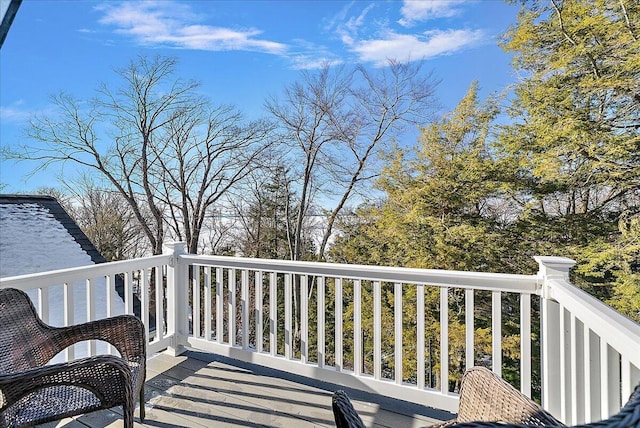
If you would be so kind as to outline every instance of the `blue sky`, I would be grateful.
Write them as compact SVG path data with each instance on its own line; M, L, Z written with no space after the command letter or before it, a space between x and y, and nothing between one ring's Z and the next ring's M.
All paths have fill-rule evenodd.
M444 110L453 108L474 80L479 80L483 95L504 90L516 80L509 57L497 44L498 37L516 20L517 7L498 0L372 1L294 1L205 1L101 1L23 0L2 49L0 57L0 145L25 143L24 128L30 114L51 111L49 96L62 91L81 98L90 97L99 81L110 82L115 78L114 68L125 66L138 55L170 55L179 59L179 75L200 81L204 93L217 103L233 103L251 119L263 115L263 100L270 95L277 95L285 86L298 78L301 70L312 70L325 62L336 64L363 64L369 67L382 67L389 56L401 60L426 60L426 66L440 81L437 94ZM0 193L27 193L43 186L55 186L59 170L53 169L31 176L27 174L37 165L0 159Z

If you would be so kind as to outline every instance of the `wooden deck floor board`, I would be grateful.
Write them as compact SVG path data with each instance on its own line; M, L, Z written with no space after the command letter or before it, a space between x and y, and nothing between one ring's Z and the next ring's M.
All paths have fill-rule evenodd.
M331 396L338 386L313 381L262 367L227 359L209 354L191 351L177 357L161 354L148 359L147 379L145 390L146 421L141 425L136 411L136 428L153 427L169 428L184 427L299 427L303 428L335 426L331 406ZM446 418L446 414L437 411L418 409L413 405L405 405L380 401L370 394L354 391L350 393L355 407L367 427L403 427L410 428L430 425ZM46 424L41 427L51 428L55 427L76 428L86 427L97 428L122 426L121 408L84 415L55 424Z

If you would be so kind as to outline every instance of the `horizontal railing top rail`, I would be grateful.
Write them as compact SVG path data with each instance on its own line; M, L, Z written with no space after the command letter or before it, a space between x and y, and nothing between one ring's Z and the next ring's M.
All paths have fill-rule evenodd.
M29 292L40 316L45 323L57 326L65 326L121 314L134 314L142 319L145 325L149 353L162 351L175 342L173 331L167 330L167 315L172 321L174 314L167 314L165 302L164 286L166 271L178 261L171 253L154 256L129 260L89 265L44 272L7 277L0 277L0 288L10 287ZM69 361L78 356L95 355L97 350L104 351L93 341L87 343L86 353L78 343L65 351L64 360ZM155 289L155 302L151 302L148 287ZM110 353L114 350L107 346L106 350Z
M541 294L541 285L537 275L529 275L425 269L376 266L370 265L337 264L331 263L230 257L226 256L208 256L183 254L178 257L189 264L260 271L352 279L427 285L493 291L500 291L524 294Z
M549 296L570 311L573 315L587 324L589 329L600 337L606 338L607 343L619 351L626 351L624 353L631 363L640 368L640 326L630 319L614 310L599 300L565 281L559 280L549 280Z
M449 361L455 333L467 364L491 362L492 369L500 375L505 334L520 336L520 380L522 392L530 396L533 383L540 381L543 405L567 423L596 420L617 411L640 378L640 325L569 283L569 272L575 261L560 257L536 257L541 267L536 275L523 275L245 258L184 254L184 244L175 243L159 256L0 278L0 286L39 291L39 311L46 321L49 317L49 288L64 288L62 311L64 324L74 323L73 307L86 300L86 320L114 312L97 310L96 289L104 286L111 297L116 279L124 286L124 313L133 313L133 301L139 297L140 311L149 335L149 317L154 317L157 328L148 346L151 353L169 348L179 352L182 346L190 346L316 377L360 385L413 402L417 394L428 398L431 406L449 410L456 408L457 396L445 381L434 387L431 380L431 357L441 368L433 368L434 379L449 379ZM542 373L532 373L535 324L540 315ZM432 302L429 315L424 299L427 287L439 287L439 305ZM490 351L474 349L478 332L484 341L490 340ZM299 315L293 311L297 286L303 300ZM461 316L450 308L453 303L465 313L452 327L449 316ZM424 337L435 326L439 331L434 335L433 350ZM292 340L292 326L299 321L300 342ZM513 330L519 323L519 332L503 332L503 316ZM403 337L408 327L414 331L417 343ZM372 311L372 319L362 318L364 304ZM403 357L411 353L416 361L404 364ZM437 319L431 326L425 322L425 314ZM415 294L416 302L402 300ZM74 301L73 287L80 292ZM383 298L386 312L381 313ZM317 352L309 352L310 343ZM530 296L540 296L539 303Z
M159 255L149 257L113 262L90 265L51 271L0 278L0 287L11 286L9 287L25 290L33 289L52 285L86 280L86 279L117 274L124 272L146 269L150 267L169 264L172 259L170 255Z
M536 257L540 265L539 273L542 279L541 321L542 399L543 407L567 425L581 424L604 419L618 412L640 380L640 325L631 320L569 282L569 272L576 261L560 257Z

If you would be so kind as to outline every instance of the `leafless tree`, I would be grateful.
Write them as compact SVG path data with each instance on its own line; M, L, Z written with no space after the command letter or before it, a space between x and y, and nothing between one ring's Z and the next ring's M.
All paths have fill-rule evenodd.
M35 144L12 151L11 157L41 162L38 168L45 168L54 163L69 162L97 171L124 198L143 230L153 254L160 254L168 224L179 238L187 240L189 251L197 252L200 233L208 209L255 165L268 142L269 126L264 120L246 124L239 113L231 107L211 105L209 101L198 93L199 83L190 80L186 81L175 76L176 63L174 59L158 56L154 58L139 57L126 68L116 70L121 83L118 87L100 83L95 99L80 101L64 93L52 98L57 110L55 114L33 118L27 132Z
M234 216L228 215L225 207L228 206L228 201L224 201L219 204L217 204L209 209L202 230L203 239L198 254L231 255L235 255L237 249L235 244L236 242L234 232L237 227L237 221ZM231 196L226 199L232 199Z
M343 67L333 68L327 66L316 72L304 72L301 79L286 88L281 96L269 98L265 104L267 110L278 122L282 139L291 146L289 164L299 166L297 188L300 205L296 214L295 242L292 260L298 260L302 253L303 220L314 207L326 213L326 221L316 258L323 260L336 220L351 198L370 184L380 171L377 154L390 142L399 137L407 124L416 126L429 120L436 106L434 95L436 84L430 73L424 72L422 62L406 63L389 61L388 66L371 71L362 66L349 70Z
M114 261L142 257L149 250L143 245L144 235L139 223L128 206L121 194L112 190L106 190L99 188L91 179L87 178L74 186L68 186L71 192L66 208L79 226L100 253L108 261Z
M407 124L424 124L435 107L434 93L435 85L430 74L422 71L422 63L404 63L389 61L388 66L371 71L360 65L354 69L327 66L316 72L303 72L301 80L286 87L280 97L270 97L265 104L266 109L276 120L279 126L280 139L289 145L287 164L292 165L292 173L297 174L297 207L295 218L292 260L301 260L305 233L304 222L313 212L325 211L326 218L319 247L316 251L316 258L322 261L337 218L353 196L364 190L366 184L371 183L380 171L380 166L376 164L378 151L399 136ZM300 284L296 282L294 289L294 340L299 341ZM309 297L312 293L313 281L309 281Z
M157 151L171 154L159 156L157 176L164 178L160 184L160 192L164 206L168 207L170 227L179 239L187 242L189 252L196 253L203 225L210 210L235 185L255 168L260 166L262 156L269 146L268 139L272 126L265 121L255 121L243 126L242 115L232 106L221 106L213 108L207 108L198 113L194 111L188 111L177 116L167 124L168 135L162 139L164 145Z
M333 162L329 162L330 156L337 151L339 145L348 138L344 131L351 130L356 126L355 118L348 103L353 73L341 68L334 69L327 65L317 73L307 72L302 73L302 79L285 88L281 98L271 97L265 104L267 110L279 123L282 137L291 147L292 164L299 167L298 176L299 207L295 217L294 240L292 259L299 260L302 253L302 227L304 219L314 201L313 196L317 190L325 185L322 173Z

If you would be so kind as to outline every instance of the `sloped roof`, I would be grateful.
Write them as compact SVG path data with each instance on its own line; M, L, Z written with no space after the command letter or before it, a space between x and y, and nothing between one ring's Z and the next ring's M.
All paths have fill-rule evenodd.
M59 224L87 256L93 264L106 262L106 260L95 247L75 222L54 197L41 195L0 195L0 237L4 238L0 240L0 276L4 276L2 259L9 256L8 251L12 251L17 258L25 255L16 253L17 248L31 239L35 240L40 254L53 254L62 250L60 239L67 238L59 233L63 230L54 233L53 229ZM23 266L23 262L12 258L13 270L19 270L19 272L13 272L12 275L40 272L35 266ZM85 265L90 263L79 263L69 267L67 261L50 260L54 266L49 266L48 270ZM55 248L46 248L49 241ZM47 236L42 235L44 231L52 240L47 240ZM12 238L7 234L17 234L18 236ZM10 244L12 248L6 248ZM75 250L69 248L70 252ZM16 263L22 266L15 266ZM10 225L13 230L9 230Z
M0 277L14 276L66 268L91 265L105 260L54 197L35 195L0 195ZM76 324L87 321L87 296L83 281L70 283L73 296L72 323ZM104 318L107 314L107 289L105 280L97 280L94 285L99 291L96 296L96 318ZM50 308L60 308L65 298L62 284L50 286L48 304ZM62 310L49 310L48 317L44 321L51 325L58 326L66 325ZM116 289L113 297L116 304L114 315L124 313L123 291L116 278ZM74 346L77 357L87 356L87 348L78 344ZM26 290L34 303L39 299L35 290ZM104 353L107 349L104 344L98 344L98 353ZM63 362L63 357L59 354L51 361L56 362Z
M42 195L18 195L0 194L0 277L6 277L88 265L107 262L76 223L54 197ZM118 274L115 278L115 289L119 297L116 311L122 314L124 310L124 282ZM81 286L77 291L79 297L75 299L77 317L83 315L84 309L84 290ZM133 307L134 313L139 316L141 309L141 304L138 298L134 296ZM150 313L150 330L155 330L155 318ZM59 293L53 293L51 299L60 299ZM100 299L107 297L101 294Z
M0 195L0 277L26 274L105 262L104 258L54 197L49 196L33 195Z

